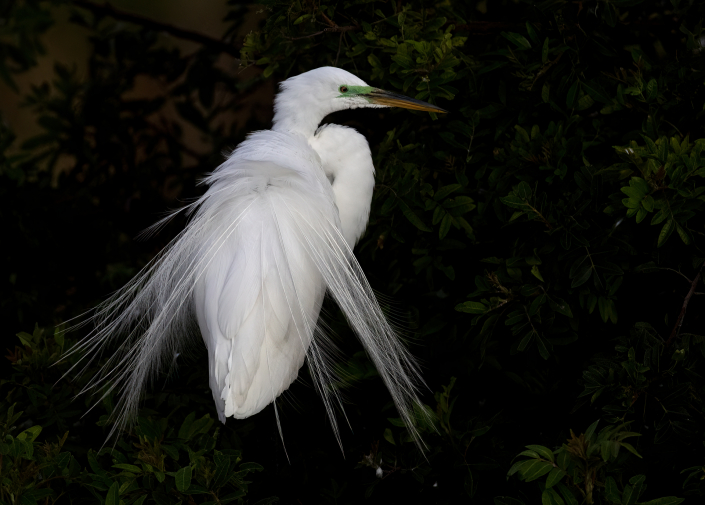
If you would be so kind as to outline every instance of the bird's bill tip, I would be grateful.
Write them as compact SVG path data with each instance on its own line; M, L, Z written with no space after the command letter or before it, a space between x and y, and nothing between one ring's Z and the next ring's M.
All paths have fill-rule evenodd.
M441 108L423 101L412 98L399 94L378 89L376 89L367 94L367 97L371 103L392 107L397 107L415 110L442 113L447 113L447 111Z

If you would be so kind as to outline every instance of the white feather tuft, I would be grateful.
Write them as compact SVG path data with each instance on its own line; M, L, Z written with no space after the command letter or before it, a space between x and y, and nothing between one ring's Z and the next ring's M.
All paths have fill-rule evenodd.
M94 330L70 351L93 361L119 341L118 350L110 356L100 375L91 379L84 390L118 391L117 421L111 433L135 417L142 391L162 367L168 367L188 342L200 332L208 350L210 385L221 422L230 416L243 419L260 411L290 386L305 358L338 438L335 416L336 404L342 409L332 362L335 348L327 336L325 325L317 320L326 291L337 302L379 372L412 436L420 443L414 417L418 386L422 384L416 363L388 323L351 249L366 225L375 174L366 141L353 130L329 126L313 137L286 130L256 132L240 145L227 160L203 181L210 187L203 197L183 209L191 216L187 227L135 278L96 309ZM151 227L155 231L173 216L174 212Z

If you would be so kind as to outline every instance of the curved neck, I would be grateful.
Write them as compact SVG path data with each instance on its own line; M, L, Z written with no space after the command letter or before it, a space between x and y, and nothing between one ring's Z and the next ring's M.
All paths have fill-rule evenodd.
M374 185L374 167L357 166L349 165L342 168L334 177L332 187L335 197L335 201L338 208L341 224L341 231L351 250L362 235L367 225L369 218L370 208Z
M333 181L332 185L341 225L341 232L352 249L365 229L368 221L374 186L374 166L366 138L353 129L337 125L327 125L308 141L319 155L326 175Z
M307 138L313 137L320 123L324 117L332 111L327 110L324 103L309 94L299 94L296 96L287 90L280 93L275 99L275 113L273 119L273 123L272 130L284 132L288 132L302 135Z

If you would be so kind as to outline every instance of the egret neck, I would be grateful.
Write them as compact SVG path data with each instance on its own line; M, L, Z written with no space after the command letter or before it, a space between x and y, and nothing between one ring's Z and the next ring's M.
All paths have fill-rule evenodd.
M309 139L309 143L319 156L325 173L331 182L340 218L341 230L348 245L352 249L366 228L369 217L371 201L374 187L374 176L375 172L370 150L365 137L352 128L331 124L320 127L315 134Z

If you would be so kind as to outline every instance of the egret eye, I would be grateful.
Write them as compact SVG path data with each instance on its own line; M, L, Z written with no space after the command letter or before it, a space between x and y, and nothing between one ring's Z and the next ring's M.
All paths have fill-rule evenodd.
M346 86L340 86L339 91L342 93L346 93L348 91L348 87Z

